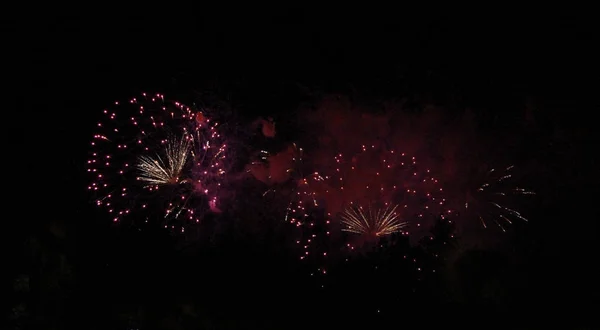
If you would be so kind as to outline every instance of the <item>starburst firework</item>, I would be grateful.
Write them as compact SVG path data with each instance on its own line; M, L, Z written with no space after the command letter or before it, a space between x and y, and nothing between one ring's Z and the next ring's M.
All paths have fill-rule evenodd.
M146 183L147 186L154 185L174 184L187 182L187 179L181 180L182 172L189 158L191 145L189 138L185 137L178 140L170 139L166 144L163 157L166 157L166 163L161 156L157 154L155 159L147 156L140 156L137 166L141 173L138 179Z
M92 148L87 164L87 170L92 176L92 181L88 187L94 196L97 205L106 209L117 223L128 215L137 214L129 220L147 222L157 220L167 228L183 231L188 223L197 223L209 212L218 211L218 193L226 171L225 156L226 145L219 132L219 125L208 117L205 112L193 109L179 102L166 100L162 94L143 94L126 102L115 102L113 107L104 110L104 118L97 125L98 132L91 143Z
M405 222L400 221L399 215L396 212L398 205L392 206L394 207L389 206L384 209L374 209L370 207L365 212L361 206L356 207L354 206L349 207L341 214L341 222L345 227L343 231L364 235L372 235L378 237L389 235L399 231L408 224Z
M529 221L520 212L511 207L506 206L513 197L523 195L535 195L535 192L511 185L511 180L515 166L511 166L499 171L492 169L486 172L484 183L480 185L472 192L467 195L467 200L465 203L465 210L472 213L477 217L484 228L488 228L488 222L492 222L499 227L502 231L506 231L505 225L511 225L514 219Z
M390 149L383 145L363 145L360 151L351 157L346 157L340 153L334 157L334 176L330 179L331 184L326 193L326 200L331 214L340 214L340 219L346 230L351 229L358 233L386 233L376 229L378 222L386 228L390 225L394 232L406 227L410 227L411 237L417 240L438 219L446 216L452 212L446 206L446 201L443 195L443 188L439 187L438 179L432 175L431 171L421 163L417 161L416 157ZM367 214L351 205L372 205L383 206L379 211L371 209ZM401 214L401 218L388 217L391 209ZM402 226L395 226L401 222Z

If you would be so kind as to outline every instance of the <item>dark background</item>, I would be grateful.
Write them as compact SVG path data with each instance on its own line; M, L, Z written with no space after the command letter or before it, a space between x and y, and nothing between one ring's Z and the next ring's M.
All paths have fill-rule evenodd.
M16 198L8 219L8 247L11 279L29 273L29 293L15 293L6 310L14 316L16 306L26 301L28 315L19 321L35 328L103 328L116 324L123 325L119 312L113 306L115 300L132 306L151 301L145 315L165 313L200 299L202 306L199 319L210 319L214 328L225 328L215 319L245 319L237 328L251 328L254 323L282 329L297 324L345 326L352 317L372 322L378 316L372 312L352 313L339 309L335 299L319 292L311 282L297 273L297 285L279 285L288 274L283 257L266 250L246 252L256 263L241 264L246 259L237 247L192 257L169 248L173 245L165 235L140 235L109 227L105 219L92 208L85 193L84 162L91 133L99 108L140 91L156 91L175 97L192 99L200 91L230 102L246 120L265 115L283 116L316 94L342 93L361 100L405 96L417 103L429 102L476 108L498 114L529 99L543 109L548 128L557 120L566 128L566 138L557 142L542 133L532 137L545 146L549 140L559 149L548 161L561 177L550 190L556 201L554 208L540 211L546 224L534 226L526 235L528 252L517 257L523 265L513 287L519 288L501 308L420 301L409 310L421 313L407 316L397 310L382 321L406 327L431 327L431 319L456 324L477 322L484 314L504 322L530 315L530 320L549 321L552 315L569 316L572 322L584 322L597 305L595 237L597 167L595 162L598 62L597 39L592 18L565 15L443 16L363 10L327 10L319 14L306 8L272 11L254 9L244 14L227 11L205 10L190 14L162 13L129 15L83 14L31 15L9 18L9 60L5 65L15 91L10 95L5 127L11 152L23 162L10 162L22 176L6 193ZM47 289L59 264L69 263L69 280L58 290ZM227 279L213 272L203 277L194 277L217 264L232 269ZM244 267L266 269L245 280ZM480 325L491 327L495 322L485 317ZM373 307L373 301L361 301L356 294L357 303ZM161 328L158 321L139 328ZM40 260L52 259L50 267ZM508 328L518 327L518 323L508 323ZM290 304L292 312L280 306Z

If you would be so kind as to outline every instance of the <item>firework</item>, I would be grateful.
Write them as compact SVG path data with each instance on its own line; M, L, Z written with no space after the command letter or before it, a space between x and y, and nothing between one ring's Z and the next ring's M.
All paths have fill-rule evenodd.
M312 186L326 180L326 177L321 176L318 172L306 172L303 156L305 152L294 143L288 148L279 154L271 155L266 150L261 150L259 154L260 160L252 163L253 169L249 170L256 178L272 186L263 193L263 197L280 192L287 192L289 196L289 201L287 205L284 220L300 226L302 217L307 215L307 210L306 205L318 207L317 192ZM264 173L257 174L256 168L261 169Z
M395 212L398 205L395 205L392 209L391 205L384 209L377 209L369 208L365 211L361 206L357 207L353 206L347 208L341 216L342 220L341 221L345 226L344 231L364 235L371 235L377 237L389 235L398 231L407 225L407 222L403 222L399 221L399 214Z
M124 103L115 102L113 108L104 110L104 119L97 124L98 133L93 137L91 155L86 165L93 179L88 187L94 194L96 204L107 209L116 223L130 214L137 214L129 218L135 221L141 219L145 222L157 218L166 227L183 231L187 224L200 222L203 216L208 212L217 210L219 189L225 173L225 154L226 146L219 132L219 126L204 114L178 102L165 100L162 94L151 95L145 93Z
M327 192L327 204L331 214L338 214L344 231L364 235L384 236L397 232L408 234L408 230L403 233L402 229L410 227L415 238L437 219L447 216L451 212L446 206L446 200L443 196L443 189L427 167L418 162L416 158L399 151L389 149L384 146L363 145L360 151L351 157L345 157L340 153L334 157L335 168L330 187ZM378 205L366 211L360 205Z
M484 228L488 227L489 222L493 223L497 226L504 232L506 231L506 225L512 225L514 220L528 221L520 212L506 205L512 202L515 197L527 195L535 195L533 191L517 187L512 184L513 174L515 167L512 165L502 170L492 169L486 172L483 184L478 185L476 189L472 192L468 193L465 205L465 210L470 213L476 216Z
M138 179L145 182L147 186L184 183L187 180L179 180L190 156L190 149L191 145L189 137L179 139L179 141L171 139L167 142L164 153L167 160L166 163L158 154L155 159L147 156L140 156L137 166L141 173Z
M292 191L292 195L286 211L285 221L289 221L298 225L302 225L302 218L307 216L306 204L311 205L313 207L317 207L320 205L317 201L317 191L312 186L324 181L329 177L320 176L319 172L312 172L306 173L304 159L304 152L302 148L299 148L293 143L294 150L292 167L291 167L286 170L295 186ZM295 216L298 213L300 217Z
M273 184L262 196L266 198L271 198L275 195L284 197L286 205L282 220L294 226L293 240L299 248L300 260L311 260L320 265L316 270L321 274L326 274L326 269L323 265L322 260L327 258L327 252L324 248L331 232L329 228L330 220L324 213L320 200L322 196L324 182L329 178L315 171L307 170L310 166L305 161L304 150L293 143L287 150L275 155L270 155L265 150L259 153L261 160L265 162L269 175L262 175L263 182Z

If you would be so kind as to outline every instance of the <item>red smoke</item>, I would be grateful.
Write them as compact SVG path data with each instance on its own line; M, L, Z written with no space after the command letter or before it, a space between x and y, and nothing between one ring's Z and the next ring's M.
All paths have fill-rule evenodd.
M350 201L367 205L371 204L402 203L407 197L400 194L393 195L391 190L379 195L365 188L369 185L388 188L396 186L405 190L416 189L419 194L433 193L435 189L426 183L413 180L407 174L411 173L408 168L400 168L384 174L382 162L392 151L416 158L419 177L435 178L437 187L442 188L447 200L436 212L447 215L448 209L456 209L463 205L470 185L469 179L478 168L496 152L487 138L477 130L475 114L468 109L458 113L434 106L427 106L417 113L406 111L402 102L389 102L371 106L358 105L343 97L326 97L312 109L299 109L298 124L304 133L297 142L301 147L304 139L313 141L307 149L304 157L310 160L310 172L318 172L327 180L311 186L326 209L335 221L336 216ZM294 148L290 146L287 150L269 157L266 165L250 166L251 173L259 180L268 184L279 184L291 178L287 170L293 166ZM413 231L419 223L421 228L426 227L432 223L415 218L426 203L418 203L414 201L402 210ZM345 172L358 162L360 166L350 175L344 178L345 186L342 192L338 185L339 175L337 171L340 165ZM367 155L353 158L363 145L371 148ZM344 164L338 164L334 157L343 154ZM493 140L508 141L493 135Z

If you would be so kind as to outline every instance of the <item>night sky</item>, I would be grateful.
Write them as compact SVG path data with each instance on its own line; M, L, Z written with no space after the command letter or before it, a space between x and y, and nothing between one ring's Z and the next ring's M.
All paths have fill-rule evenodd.
M197 13L43 15L9 18L9 76L16 91L9 96L7 131L11 153L20 161L10 165L10 213L7 217L9 259L6 310L13 328L78 329L228 329L383 326L411 328L459 326L535 328L559 318L570 321L568 328L588 328L598 324L592 314L598 306L595 242L597 212L596 117L598 109L598 42L592 19L567 15L439 16L398 11L285 9L271 10L253 8L239 13L206 9ZM207 213L204 221L181 236L163 228L162 223L123 221L116 224L86 189L92 181L86 163L103 109L146 92L163 94L169 99L216 109L232 150L228 179L223 181L221 213ZM454 216L451 226L432 217L416 232L410 220L411 239L398 234L376 242L342 234L338 214L345 200L372 201L373 195L339 193L323 198L332 185L313 186L323 205L309 211L314 222L333 221L332 239L315 238L316 251L330 253L329 260L299 260L296 242L311 234L283 221L290 194L296 191L300 178L286 173L290 160L298 155L293 143L305 148L305 172L334 173L333 156L342 152L348 155L365 144L391 149L402 148L419 159L443 184L448 201L443 209L460 209L471 196L470 189L489 168L517 165L519 183L537 193L518 206L529 222L516 221L503 232L491 222L486 228L464 211ZM383 152L363 161L349 156L347 161L365 170L347 181L367 186ZM408 182L412 168L379 177L383 185ZM271 117L277 132L272 138L260 129ZM250 165L262 149L270 154L259 167ZM357 245L354 252L339 252L346 242ZM277 189L270 198L262 195L268 189ZM381 197L396 202L398 194ZM426 205L414 202L408 210Z

